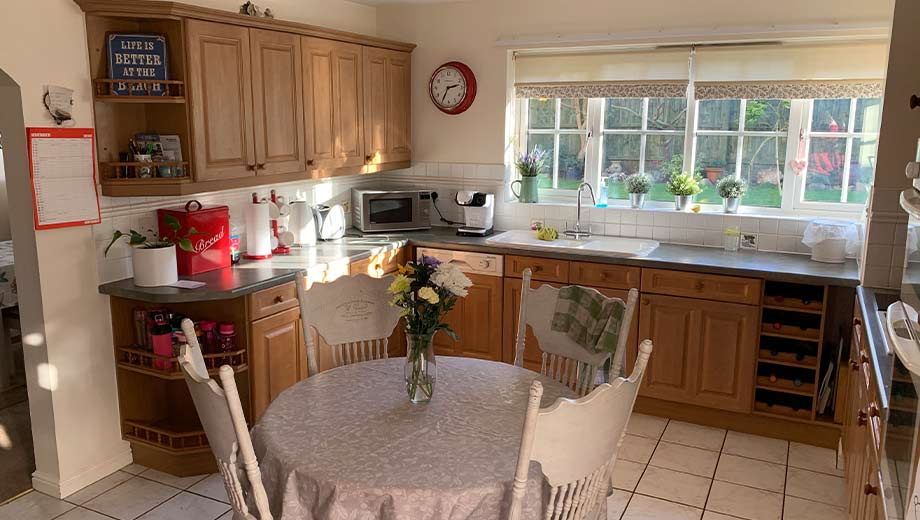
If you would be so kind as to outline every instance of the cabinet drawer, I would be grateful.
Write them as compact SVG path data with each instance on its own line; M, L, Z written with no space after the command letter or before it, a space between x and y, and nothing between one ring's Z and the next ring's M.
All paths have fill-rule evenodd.
M636 267L580 262L571 262L569 281L573 284L619 289L640 288L641 269Z
M361 273L374 277L382 277L396 271L399 265L405 263L405 252L403 248L397 249L374 255L366 259L360 260L351 264L349 270L349 275L355 275Z
M678 296L683 296L752 305L756 305L760 303L762 289L762 280L729 276L704 274L655 269L642 269L642 275L641 292Z
M291 282L254 293L249 296L250 318L252 321L298 306L296 287L294 282Z
M522 278L523 272L526 268L530 268L532 272L532 280L556 282L568 282L569 272L569 261L533 257L513 256L506 256L505 261L505 275L509 277Z

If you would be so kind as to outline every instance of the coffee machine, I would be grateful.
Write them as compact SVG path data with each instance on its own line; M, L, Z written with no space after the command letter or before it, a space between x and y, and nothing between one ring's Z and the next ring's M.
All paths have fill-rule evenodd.
M494 194L474 191L458 191L455 200L458 206L463 207L465 225L457 230L457 235L464 236L484 237L493 234L494 208Z

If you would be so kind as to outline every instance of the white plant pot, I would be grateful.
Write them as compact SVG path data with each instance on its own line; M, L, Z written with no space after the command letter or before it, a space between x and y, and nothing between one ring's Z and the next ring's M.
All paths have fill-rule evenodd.
M153 287L173 284L178 281L176 245L162 248L135 248L132 257L134 276L134 285L141 287Z

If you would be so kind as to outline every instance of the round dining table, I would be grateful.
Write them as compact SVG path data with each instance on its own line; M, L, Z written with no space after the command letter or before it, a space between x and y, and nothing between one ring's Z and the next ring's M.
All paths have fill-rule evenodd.
M543 408L561 397L576 398L572 390L538 373L508 364L461 357L437 357L437 382L431 402L413 405L407 398L403 376L404 357L358 363L329 370L293 385L276 398L253 429L253 441L275 520L330 519L506 519L531 382L537 378L544 384ZM538 464L531 464L523 518L540 519L545 488Z

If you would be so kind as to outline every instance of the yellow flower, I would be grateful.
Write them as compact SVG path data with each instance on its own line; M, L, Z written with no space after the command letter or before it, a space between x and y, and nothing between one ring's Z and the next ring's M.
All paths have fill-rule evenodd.
M433 305L439 303L439 297L435 290L430 287L422 287L418 292L418 296L422 299L428 302Z
M406 265L402 265L398 267L398 270L401 275L411 275L415 272L414 268L407 264Z
M403 275L397 275L392 282L388 288L388 292L392 294L400 294L409 292L411 283L407 277Z

